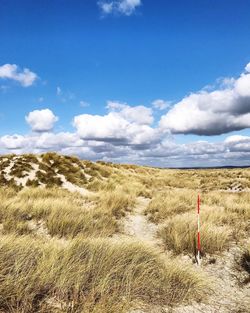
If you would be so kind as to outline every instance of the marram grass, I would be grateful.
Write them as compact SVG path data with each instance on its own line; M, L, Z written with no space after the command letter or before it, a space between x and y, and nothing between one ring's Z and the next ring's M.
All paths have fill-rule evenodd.
M17 237L10 235L0 237L0 309L6 312L53 312L53 306L58 305L64 310L60 312L97 312L97 308L101 307L104 312L112 312L112 309L120 307L122 313L134 301L145 303L172 304L180 302L191 297L199 301L208 285L208 281L200 272L194 271L191 267L183 266L174 259L163 259L156 250L149 246L131 240L117 241L102 238L92 239L86 239L80 236L76 238L66 245L61 245L56 241L47 242L35 240L29 236ZM112 298L112 306L109 305Z

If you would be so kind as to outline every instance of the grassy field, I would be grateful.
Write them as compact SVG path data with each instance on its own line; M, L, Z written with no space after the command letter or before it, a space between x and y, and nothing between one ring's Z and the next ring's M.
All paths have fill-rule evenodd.
M230 252L232 247L239 247L239 261L234 263L240 264L239 275L244 275L244 285L238 288L249 288L250 244L249 238L250 232L250 169L172 170L97 162L82 161L74 157L62 156L52 153L42 155L0 156L0 312L25 313L33 312L120 313L129 313L133 309L139 308L144 312L151 312L152 307L160 308L158 312L167 312L167 309L195 302L200 303L212 296L217 283L206 270L206 265ZM128 216L135 216L135 229L140 232L140 222L142 218L146 227L152 225L156 228L155 243L139 239L135 236L127 235L124 229L124 222ZM195 265L197 224L196 217L197 193L201 194L202 201L201 214L202 252L204 263L202 268ZM148 199L148 205L142 209L140 219L136 219L135 210L139 199Z

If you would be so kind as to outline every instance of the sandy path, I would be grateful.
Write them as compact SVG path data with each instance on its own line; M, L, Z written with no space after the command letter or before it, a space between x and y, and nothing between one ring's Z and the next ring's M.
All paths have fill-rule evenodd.
M145 198L140 197L137 199L137 203L133 211L133 213L128 215L123 222L124 224L124 231L126 235L132 236L140 240L144 241L148 241L154 243L156 239L157 227L155 224L149 222L143 212L144 212L145 208L147 207L150 200Z
M121 234L115 235L114 238L119 239L122 237L128 237L133 238L156 247L163 251L164 251L163 244L161 240L157 237L157 233L159 228L159 226L155 224L150 222L144 214L144 212L148 205L150 201L150 199L142 197L138 197L136 204L134 208L131 213L127 214L127 216L120 221L121 230Z

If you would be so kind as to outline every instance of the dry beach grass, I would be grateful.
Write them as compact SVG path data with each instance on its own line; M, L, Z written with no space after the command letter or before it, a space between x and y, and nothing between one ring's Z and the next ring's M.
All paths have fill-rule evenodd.
M242 304L249 293L249 266L250 201L249 183L250 169L196 170L174 170L114 164L101 162L94 163L52 153L37 156L29 155L18 156L12 155L0 157L0 312L42 312L110 313L115 312L127 313L136 308L143 312L169 312L170 309L177 312L197 312L201 309L205 312L216 312L219 302L220 312L227 313L235 306L239 306L232 294L238 292L242 297ZM202 231L203 264L201 268L193 264L196 246L196 216L195 207L198 192L202 194ZM226 295L218 296L214 291L219 284L225 284L230 306L225 305L222 298ZM237 284L237 275L243 278L244 284ZM208 308L207 301L215 305ZM223 274L226 280L222 281Z

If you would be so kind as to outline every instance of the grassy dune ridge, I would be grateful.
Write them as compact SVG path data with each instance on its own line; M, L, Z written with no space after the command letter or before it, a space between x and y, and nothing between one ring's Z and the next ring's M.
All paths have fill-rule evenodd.
M55 188L54 189L26 188L17 193L12 189L0 189L1 202L0 207L0 215L4 233L9 233L16 232L20 235L31 232L28 226L30 219L35 221L44 220L49 232L51 236L68 237L74 237L80 233L86 236L109 236L116 232L117 228L117 219L125 214L126 210L133 207L135 200L133 196L127 194L119 189L114 193L114 191L102 193L88 197L83 197L79 194Z
M75 157L61 156L54 153L49 153L41 155L0 156L0 312L42 312L110 313L115 312L128 313L130 308L147 307L153 305L168 306L204 299L212 289L213 281L194 265L183 262L180 256L186 255L194 256L196 248L196 204L198 192L202 197L202 245L204 254L216 255L228 250L234 242L241 242L246 252L242 256L242 270L246 271L249 253L249 241L246 245L250 233L249 222L250 214L249 169L213 170L173 170L98 162L82 161ZM138 197L148 198L149 204L142 213L148 222L158 226L158 236L163 245L161 249L133 238L121 236L123 230L122 223L127 215L134 215L133 211L137 204ZM78 192L73 192L72 185Z

